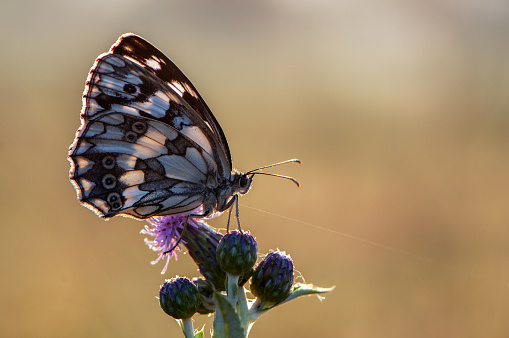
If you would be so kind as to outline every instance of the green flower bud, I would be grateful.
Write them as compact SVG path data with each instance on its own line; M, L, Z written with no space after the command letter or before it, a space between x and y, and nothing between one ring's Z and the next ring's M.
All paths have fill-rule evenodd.
M252 293L263 302L272 302L277 303L283 301L289 295L294 281L293 264L290 256L283 252L275 251L266 255L256 268L252 276L250 287Z
M197 227L188 227L184 233L182 233L182 241L189 251L190 256L198 266L200 272L207 280L211 282L214 287L217 291L225 291L226 273L221 270L216 258L216 249L222 235L214 230L203 222L199 222Z
M216 252L216 258L222 270L232 275L239 276L249 271L253 267L256 262L257 256L257 244L253 236L248 232L242 232L235 230L224 235L218 245Z
M199 307L196 311L200 314L209 314L215 312L215 307L213 298L214 292L214 288L212 284L207 280L203 278L199 277L200 278L193 278L193 282L197 287L200 294L201 301Z
M186 319L192 317L197 311L201 303L200 294L197 287L188 279L184 277L178 277L165 281L161 287L159 293L159 299L161 308L169 315L176 319Z

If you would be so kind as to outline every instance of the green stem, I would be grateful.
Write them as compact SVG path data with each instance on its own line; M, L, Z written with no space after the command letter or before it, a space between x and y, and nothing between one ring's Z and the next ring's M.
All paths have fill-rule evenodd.
M264 310L266 303L261 301L257 298L253 304L252 303L248 313L248 321L251 325L268 309Z
M246 337L247 337L252 324L250 326L249 319L249 315L248 304L244 287L240 287L238 291L238 312L242 326L245 328L246 332Z
M194 329L193 324L191 316L190 318L182 319L183 328L184 334L186 338L194 338Z
M227 290L227 297L229 301L230 301L234 308L236 308L237 303L238 285L239 276L232 275L227 273L227 285L228 283Z

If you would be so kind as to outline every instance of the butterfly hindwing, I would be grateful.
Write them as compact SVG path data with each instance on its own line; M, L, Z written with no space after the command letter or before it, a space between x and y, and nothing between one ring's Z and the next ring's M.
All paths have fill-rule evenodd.
M81 193L80 199L105 217L111 217L119 213L127 214L140 218L171 209L172 213L187 212L197 208L203 200L204 187L217 171L216 163L210 155L191 140L165 124L156 121L118 113L104 115L88 124L79 137L71 156L74 164L72 178Z

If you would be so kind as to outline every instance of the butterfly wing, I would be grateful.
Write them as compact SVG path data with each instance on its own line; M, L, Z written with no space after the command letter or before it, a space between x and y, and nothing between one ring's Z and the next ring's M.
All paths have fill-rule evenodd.
M101 216L107 218L120 214L142 219L156 215L173 214L192 211L204 203L210 188L216 186L218 179L229 179L231 171L230 156L224 135L217 122L195 89L175 65L153 46L138 36L128 34L120 37L108 52L99 56L90 72L84 94L81 126L71 147L69 157L71 164L70 178L76 188L80 201Z
M126 33L119 38L117 42L111 47L111 53L123 56L141 65L146 69L150 70L159 78L163 80L170 85L193 110L202 120L206 122L218 140L224 154L230 164L229 170L232 171L231 156L225 135L216 119L192 83L175 64L158 49L141 37L132 33Z

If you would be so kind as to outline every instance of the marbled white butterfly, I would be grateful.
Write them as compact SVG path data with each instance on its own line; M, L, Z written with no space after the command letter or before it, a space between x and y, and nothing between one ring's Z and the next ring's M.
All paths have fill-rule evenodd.
M219 124L193 85L174 63L149 42L134 34L129 33L121 36L108 52L100 55L90 70L83 96L81 123L69 152L69 160L71 164L70 179L76 189L79 201L105 219L120 215L141 219L162 215L189 213L188 216L203 217L231 208L238 195L248 193L254 174L272 175L292 179L288 177L255 171L265 167L242 173L232 168L231 156L225 136ZM192 214L199 209L199 214ZM299 161L291 160L282 163Z

